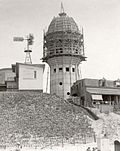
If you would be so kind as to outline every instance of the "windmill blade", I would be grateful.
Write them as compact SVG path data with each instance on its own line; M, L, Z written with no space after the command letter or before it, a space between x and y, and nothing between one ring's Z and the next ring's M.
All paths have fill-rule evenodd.
M13 41L20 41L20 42L24 41L24 38L22 37L15 37L14 36Z

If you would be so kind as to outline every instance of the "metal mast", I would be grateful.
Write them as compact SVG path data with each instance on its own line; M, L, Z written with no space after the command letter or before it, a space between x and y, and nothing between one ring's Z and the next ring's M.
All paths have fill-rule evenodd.
M65 11L64 10L63 3L61 1L61 9L59 15L62 16L66 15Z
M60 13L64 13L64 9L62 1L61 3L61 9Z

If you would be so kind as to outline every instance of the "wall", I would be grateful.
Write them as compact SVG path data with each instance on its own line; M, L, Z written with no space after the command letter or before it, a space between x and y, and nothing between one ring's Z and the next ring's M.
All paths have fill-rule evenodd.
M86 80L83 79L81 80L76 81L78 82L74 82L76 83L72 85L74 86L71 87L71 95L74 96L80 96L80 97L85 95L85 82L84 81Z
M0 82L1 84L5 84L5 81L14 81L15 73L13 73L11 68L3 68L5 69L0 69Z
M15 88L17 91L18 87L17 82L15 81L9 81L6 83L7 87L7 91L15 91Z
M85 86L91 86L98 87L99 85L99 80L93 79L84 79L85 83Z
M18 66L19 69L18 74L19 72L18 83L18 89L21 90L42 90L43 88L43 76L44 64L42 67L42 65L38 67L39 66L24 64L19 64L19 68ZM35 73L36 71L36 75L35 77Z
M85 81L85 86L89 86L93 87L91 86L97 87L101 86L100 85L99 81L103 79L84 79ZM112 87L110 88L117 87L115 85L115 81L109 80L106 79L105 82L105 86L108 87Z
M73 84L76 80L78 80L79 76L78 78L78 66L81 60L79 58L71 56L60 56L58 57L50 58L48 63L50 66L50 92L53 94L54 93L61 97L67 99L65 98L69 98L70 94L70 89ZM66 69L67 67L69 70L68 72ZM60 69L61 67L61 71ZM74 72L73 70L74 68Z

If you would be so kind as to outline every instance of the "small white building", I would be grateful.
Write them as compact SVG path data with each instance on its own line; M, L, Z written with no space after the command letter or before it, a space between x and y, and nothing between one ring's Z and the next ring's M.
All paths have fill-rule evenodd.
M12 65L12 67L10 70L9 68L11 77L9 76L7 77L10 77L6 79L6 76L8 72L7 68L6 70L4 69L5 72L4 73L4 75L2 71L1 73L1 84L4 84L6 86L6 90L8 91L23 90L32 90L43 91L43 76L45 65L43 64L32 64L18 63L14 64L16 65Z
M17 73L16 74L16 78L15 78L17 85L18 90L43 90L43 74L45 66L44 64L29 64L19 63L15 63L17 64L12 66L13 72Z

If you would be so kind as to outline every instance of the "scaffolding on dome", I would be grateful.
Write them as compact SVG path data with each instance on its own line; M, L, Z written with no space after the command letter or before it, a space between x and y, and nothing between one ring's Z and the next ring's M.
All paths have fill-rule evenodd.
M47 32L44 32L44 36L43 51L43 61L45 61L45 62L50 58L55 56L66 55L78 57L82 60L80 61L85 61L84 45L84 40L83 31L83 27L80 31L76 23L72 17L67 16L65 12L64 11L63 5L61 2L61 10L58 17L54 17L50 24Z
M70 55L78 57L80 57L82 61L85 61L84 44L84 42L83 33L72 33L71 31L67 31L65 32L60 32L48 34L49 33L44 33L44 44L43 48L44 52L43 60L52 57L60 55Z

